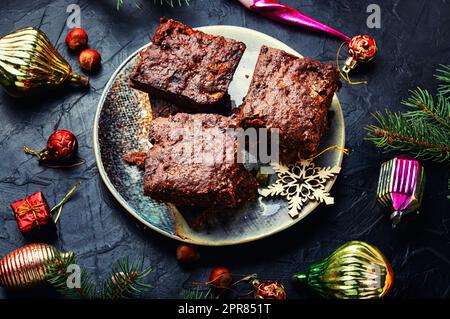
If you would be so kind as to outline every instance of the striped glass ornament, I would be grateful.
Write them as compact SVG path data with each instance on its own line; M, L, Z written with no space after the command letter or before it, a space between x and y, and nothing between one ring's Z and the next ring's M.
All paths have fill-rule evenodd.
M10 289L20 289L33 287L43 283L48 270L48 265L54 258L60 254L56 248L47 244L37 243L33 243L17 249L4 256L0 261L0 286ZM61 257L64 258L72 253L68 252L66 253L61 253Z
M392 287L394 277L392 268L389 262L383 254L376 248L366 243L359 241L353 241L343 245L338 248L329 256L321 261L310 266L306 273L300 273L293 276L294 281L305 282L322 296L327 298L350 299L363 299L380 298L386 296Z
M398 156L382 164L379 177L377 192L377 201L383 206L391 212L390 218L394 227L400 223L403 215L417 211L420 207L423 195L425 180L425 174L424 169L418 160L405 156Z
M88 86L89 81L87 76L73 73L71 67L65 59L59 54L43 31L36 28L30 27L18 30L0 38L0 83L10 95L17 96L22 96L40 89L62 85L66 83L71 83L83 86Z

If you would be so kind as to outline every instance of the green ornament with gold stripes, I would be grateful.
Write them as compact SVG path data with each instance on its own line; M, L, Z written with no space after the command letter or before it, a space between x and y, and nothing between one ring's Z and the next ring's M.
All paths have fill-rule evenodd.
M321 261L311 265L306 273L302 273L296 274L292 277L294 281L305 282L313 289L322 296L327 298L348 299L362 299L381 298L387 295L392 286L394 277L392 268L386 257L376 248L366 243L359 241L353 241L345 244L336 249L332 254Z

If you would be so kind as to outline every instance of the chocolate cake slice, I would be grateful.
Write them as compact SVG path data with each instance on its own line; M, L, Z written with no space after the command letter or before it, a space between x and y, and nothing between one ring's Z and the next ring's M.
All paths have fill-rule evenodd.
M330 63L326 65L318 61L308 58L300 58L281 50L262 46L250 86L239 113L239 121L243 127L264 127L270 129L279 129L280 151L280 157L283 162L289 162L296 158L298 152L302 158L310 156L316 152L319 141L326 131L328 126L327 119L328 110L335 92L340 86L338 70Z
M184 108L172 102L165 99L152 97L153 96L149 95L150 104L152 113L152 118L162 117L166 117L180 113L192 113L190 114L200 113L196 110L193 110ZM226 116L231 115L232 111L232 103L230 95L226 93L226 96L218 107L211 109L209 113L215 113L220 114Z
M234 131L228 129L235 126L234 117L227 117L215 114L193 114L179 113L173 116L155 118L150 127L153 146L149 151L145 160L144 193L155 200L172 203L178 206L189 206L231 208L256 197L257 191L257 180L245 168L243 164L237 163L237 141Z
M234 40L208 34L192 29L178 21L161 17L160 24L152 38L152 43L140 53L140 61L131 76L131 87L150 93L153 97L162 98L184 108L188 108L202 112L209 112L213 109L223 107L223 101L227 96L228 87L245 49L245 44Z

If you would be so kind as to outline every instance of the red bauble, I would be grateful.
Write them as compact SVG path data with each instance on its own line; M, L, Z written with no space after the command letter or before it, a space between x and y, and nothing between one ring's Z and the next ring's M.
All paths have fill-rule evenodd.
M254 295L253 293L255 299L286 299L287 296L285 290L284 286L279 282L273 280L269 280L261 281L256 279L251 282L253 286L254 290Z
M64 161L73 158L78 148L78 142L74 134L67 130L57 130L48 138L46 152L47 150L50 160Z
M74 28L67 34L66 39L66 45L72 50L81 50L87 46L88 38L88 36L86 32L83 28Z
M368 35L357 35L351 39L348 45L348 57L344 64L344 73L354 69L358 63L363 63L368 62L375 58L378 51L377 45L374 39Z
M78 58L81 68L82 68L87 71L92 71L98 68L101 62L101 57L98 51L91 49L84 49L80 54Z
M232 276L230 272L227 268L223 267L215 267L211 272L209 279L209 284L215 288L228 288L231 286L232 282Z

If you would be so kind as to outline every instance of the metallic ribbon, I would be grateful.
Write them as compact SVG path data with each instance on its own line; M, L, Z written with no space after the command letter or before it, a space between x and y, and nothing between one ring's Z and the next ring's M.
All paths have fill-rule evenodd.
M37 204L33 205L29 200L30 199L26 198L24 204L20 206L16 213L19 217L21 217L29 213L32 213L36 222L36 225L39 226L39 221L36 214L40 212L39 208L45 206L45 203L41 202Z

